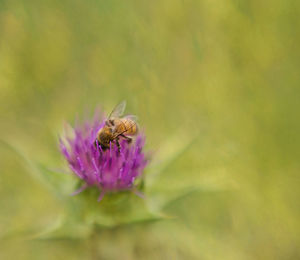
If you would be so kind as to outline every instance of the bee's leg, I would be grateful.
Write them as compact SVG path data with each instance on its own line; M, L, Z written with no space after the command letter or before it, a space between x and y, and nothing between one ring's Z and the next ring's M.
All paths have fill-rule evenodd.
M117 137L115 140L118 150L119 154L120 152L120 148L119 139Z
M98 148L98 144L99 145L96 139L94 142L94 147L97 148Z
M121 136L125 139L126 139L128 143L131 143L132 142L132 138L129 137L124 135L124 134L119 135Z

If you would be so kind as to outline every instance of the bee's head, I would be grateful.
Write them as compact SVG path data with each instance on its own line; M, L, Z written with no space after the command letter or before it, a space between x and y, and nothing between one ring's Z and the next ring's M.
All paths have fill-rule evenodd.
M109 147L110 143L113 139L113 135L111 127L108 127L106 124L104 127L100 129L97 135L97 139L102 148L107 147L105 148Z

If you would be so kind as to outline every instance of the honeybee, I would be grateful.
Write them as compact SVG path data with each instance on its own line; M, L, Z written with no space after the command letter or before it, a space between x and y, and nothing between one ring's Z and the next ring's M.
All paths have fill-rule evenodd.
M114 108L105 122L105 125L98 131L97 135L97 139L94 144L99 144L104 151L109 148L111 143L115 143L120 151L119 137L125 138L128 142L132 142L132 136L136 135L138 131L138 127L136 121L137 117L133 115L129 115L122 117L127 103L123 101Z

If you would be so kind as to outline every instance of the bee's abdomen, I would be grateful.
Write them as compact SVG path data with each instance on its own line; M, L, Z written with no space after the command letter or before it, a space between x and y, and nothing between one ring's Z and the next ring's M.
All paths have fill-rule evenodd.
M125 135L134 135L136 134L138 129L137 130L137 125L133 120L126 118L122 118L119 123L117 127L117 132L121 134L122 132Z

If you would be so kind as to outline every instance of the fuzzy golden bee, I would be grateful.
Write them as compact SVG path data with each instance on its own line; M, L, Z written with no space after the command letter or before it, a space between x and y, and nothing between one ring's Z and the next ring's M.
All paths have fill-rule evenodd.
M105 122L105 125L98 131L97 136L96 144L98 143L101 147L104 150L110 147L110 143L115 143L120 150L119 138L124 138L129 142L133 141L131 137L136 135L138 131L138 127L136 121L136 116L130 115L125 116L121 117L123 114L127 103L123 101L113 109L108 118Z

